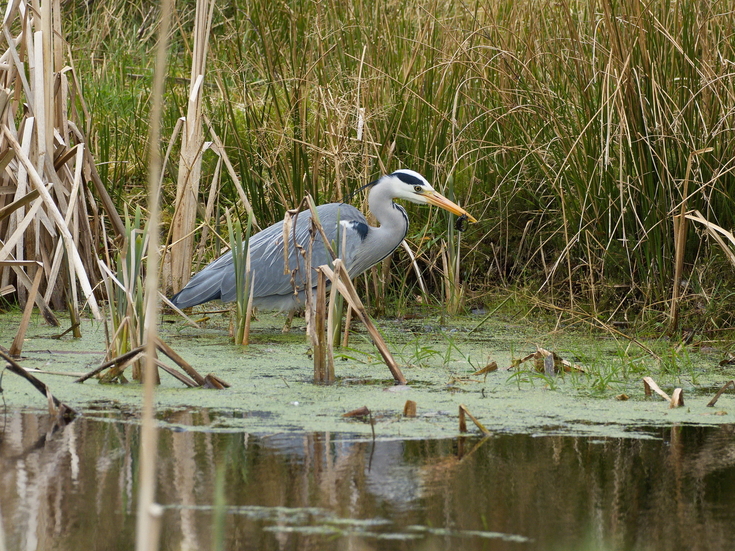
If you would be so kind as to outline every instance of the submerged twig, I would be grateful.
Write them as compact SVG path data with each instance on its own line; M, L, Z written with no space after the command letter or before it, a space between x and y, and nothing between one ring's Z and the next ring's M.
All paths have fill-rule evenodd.
M62 402L52 395L48 386L28 372L7 354L0 350L0 355L7 363L7 368L12 372L24 378L29 382L43 395L51 400L62 418L68 420L72 419L78 414L75 410Z
M707 407L714 407L714 406L724 392L729 388L735 389L735 380L731 380L726 383L721 388L707 405Z
M371 338L378 349L395 380L397 384L406 384L406 380L400 369L394 359L380 333L370 318L357 293L349 278L344 276L344 271L335 278L335 273L326 264L319 267L330 280L332 285L337 285L339 291L366 327ZM335 263L340 261L336 259Z
M483 424L471 414L465 405L461 404L459 406L459 428L461 433L466 433L467 431L466 423L465 419L465 415L470 418L479 430L486 436L490 436L491 432L485 428Z
M662 390L660 388L651 377L643 377L645 396L651 396L653 391L669 402L671 408L681 407L684 405L683 392L682 388L676 388L670 397Z

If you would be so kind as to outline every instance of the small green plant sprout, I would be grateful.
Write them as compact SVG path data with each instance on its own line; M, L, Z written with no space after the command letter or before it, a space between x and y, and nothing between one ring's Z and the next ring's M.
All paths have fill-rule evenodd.
M235 320L234 343L240 345L247 345L249 341L249 329L252 307L252 291L254 283L253 275L250 266L249 241L252 230L252 216L248 215L247 225L244 233L240 219L233 221L229 211L227 211L226 216L235 275L236 298L235 305Z
M142 282L141 268L146 247L147 229L142 226L142 210L138 207L132 220L125 211L125 242L115 257L116 273L112 272L105 263L99 261L108 300L108 320L111 328L107 333L107 360L118 357L142 346L144 340L145 318L144 286ZM133 365L133 378L140 381L141 367L138 360ZM115 379L121 374L121 370L110 370L106 378L110 380Z
M452 360L452 350L456 351L464 362L466 362L472 371L478 371L479 367L473 363L470 355L464 353L455 340L452 333L448 332L442 332L441 334L447 343L447 347L444 353L443 360L443 366L447 367Z
M423 337L416 337L404 345L397 354L405 366L410 367L428 367L434 358L443 358L442 353L426 344L423 343Z

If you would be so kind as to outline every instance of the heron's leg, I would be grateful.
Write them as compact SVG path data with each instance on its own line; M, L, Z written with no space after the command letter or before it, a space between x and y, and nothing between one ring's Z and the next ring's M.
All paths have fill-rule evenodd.
M288 313L286 321L282 329L282 333L289 333L291 328L292 322L295 314L295 310L292 310Z

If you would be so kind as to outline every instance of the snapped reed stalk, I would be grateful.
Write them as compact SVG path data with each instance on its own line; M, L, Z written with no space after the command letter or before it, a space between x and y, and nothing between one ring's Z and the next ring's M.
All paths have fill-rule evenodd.
M29 293L18 330L9 350L9 355L13 357L20 357L24 341L25 335L31 316L34 304L39 291L39 288L43 274L43 265L39 262L22 262L24 266L35 265L35 272L32 286ZM10 263L6 261L0 263L1 265ZM19 262L17 261L13 264L17 265Z
M331 282L331 284L336 286L358 318L363 322L371 338L381 354L392 375L397 384L406 384L406 380L399 367L395 361L379 331L370 318L351 281L346 275L346 271L341 270L336 274L327 264L319 267ZM341 262L341 259L336 259L334 263Z
M312 343L314 363L314 383L330 383L334 381L334 373L329 370L327 357L328 353L328 344L326 340L325 330L327 314L326 287L326 277L324 273L321 269L317 269L317 281L315 301L313 313L311 320L313 324L313 336ZM310 290L306 291L310 294Z

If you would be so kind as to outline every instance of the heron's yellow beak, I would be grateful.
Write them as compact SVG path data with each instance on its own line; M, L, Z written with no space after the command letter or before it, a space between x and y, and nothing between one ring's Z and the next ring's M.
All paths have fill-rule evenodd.
M456 204L439 193L434 190L423 193L423 195L426 199L428 203L434 205L450 212L456 215L464 216L472 223L476 223L477 221L473 216Z

